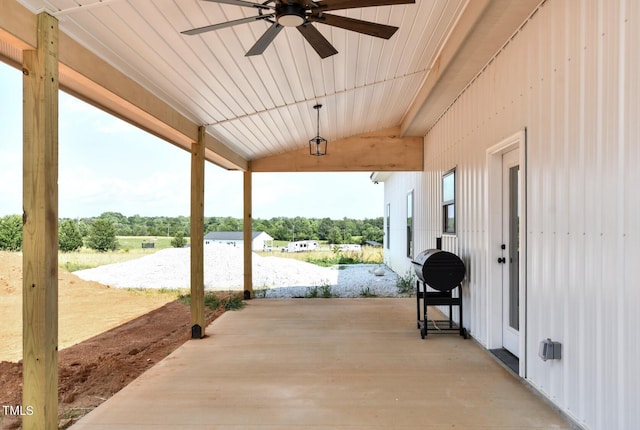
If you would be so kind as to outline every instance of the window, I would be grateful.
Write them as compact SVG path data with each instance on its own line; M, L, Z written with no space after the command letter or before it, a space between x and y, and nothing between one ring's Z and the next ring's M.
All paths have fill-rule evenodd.
M390 216L391 214L390 203L387 203L386 210L386 235L385 239L386 243L386 248L390 250Z
M413 258L413 207L414 203L413 200L413 190L407 194L407 220L406 229L407 235L406 239L407 253L407 257Z
M443 233L450 234L456 234L456 225L455 202L456 196L455 175L456 171L453 169L443 175L442 182L442 202L443 224Z

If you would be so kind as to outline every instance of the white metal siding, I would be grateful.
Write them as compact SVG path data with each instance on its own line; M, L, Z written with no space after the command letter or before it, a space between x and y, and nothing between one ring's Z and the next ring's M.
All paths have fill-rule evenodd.
M486 283L487 233L486 148L527 127L527 324L526 377L531 383L579 423L590 429L640 429L640 347L636 337L640 326L640 191L640 84L640 2L633 0L606 0L574 1L548 0L482 72L425 137L425 171L422 175L394 174L385 184L385 199L392 203L392 224L405 220L396 212L403 207L406 190L416 188L415 200L422 210L416 213L416 250L435 245L434 238L441 235L440 181L442 173L457 165L458 235L444 239L444 248L460 254L469 268L465 323L475 338L487 344L487 287ZM542 362L537 356L539 342L548 337L563 343L562 360ZM404 252L404 247L392 240L392 248Z
M414 193L414 249L417 253L422 249L420 220L424 220L425 214L423 206L424 194L421 184L422 172L413 172L400 175L394 175L385 181L385 207L389 203L391 224L390 229L390 248L384 248L385 263L400 275L404 277L411 268L410 260L406 255L406 243L407 195L412 189Z

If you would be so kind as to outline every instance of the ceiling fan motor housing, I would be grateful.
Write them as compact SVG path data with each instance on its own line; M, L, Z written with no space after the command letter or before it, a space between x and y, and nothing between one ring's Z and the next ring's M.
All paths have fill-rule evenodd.
M305 8L299 4L294 3L284 4L281 3L276 6L276 17L278 24L279 24L285 27L296 27L305 23Z

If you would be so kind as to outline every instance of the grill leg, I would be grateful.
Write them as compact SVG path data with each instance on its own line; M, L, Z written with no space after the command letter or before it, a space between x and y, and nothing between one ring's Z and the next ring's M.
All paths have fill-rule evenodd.
M420 329L420 320L421 322L420 313L420 294L419 281L416 281L416 293L417 313L417 328Z
M422 313L423 319L424 332L424 336L423 338L427 336L428 334L428 316L427 305L428 307L427 299L428 295L427 294L427 289L426 291L427 285L423 283L423 309Z
M460 302L459 307L459 320L460 336L461 336L465 339L469 338L468 337L467 331L464 329L463 324L463 306L462 293L461 284L457 286L458 290L458 294Z

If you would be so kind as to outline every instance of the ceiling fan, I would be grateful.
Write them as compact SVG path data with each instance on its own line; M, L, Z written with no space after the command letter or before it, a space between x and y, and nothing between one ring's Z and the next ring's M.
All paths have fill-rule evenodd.
M217 3L221 3L257 9L258 15L197 28L181 32L182 34L193 35L246 23L262 20L273 23L244 56L261 55L284 27L296 27L321 58L326 58L338 52L330 43L311 23L317 23L324 24L385 39L389 39L398 29L397 27L325 13L327 11L378 6L415 3L415 0L325 0L321 1L307 0L268 0L263 3L255 3L244 0L205 0Z

